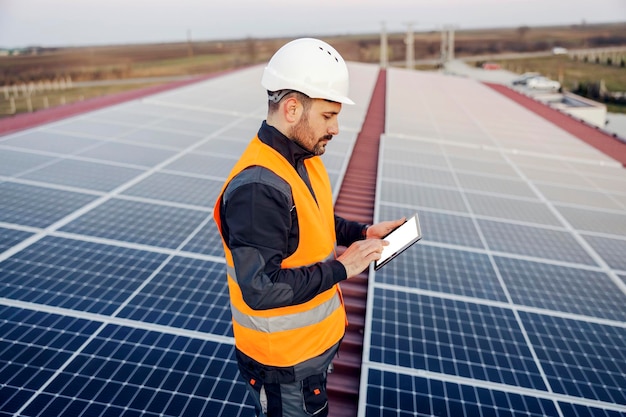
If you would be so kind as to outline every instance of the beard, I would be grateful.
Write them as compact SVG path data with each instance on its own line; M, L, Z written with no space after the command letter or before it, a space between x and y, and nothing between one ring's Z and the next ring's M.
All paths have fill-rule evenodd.
M317 139L314 137L310 127L307 113L304 113L296 125L292 127L289 138L300 146L317 156L324 154L327 142L322 142L322 140L328 141L332 139L332 135L326 135Z

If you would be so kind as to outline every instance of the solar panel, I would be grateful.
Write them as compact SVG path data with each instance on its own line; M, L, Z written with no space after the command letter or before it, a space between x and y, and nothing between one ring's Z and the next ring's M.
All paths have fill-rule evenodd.
M466 79L393 69L388 70L386 134L382 137L375 218L383 220L419 212L424 239L383 268L370 274L359 416L460 415L525 416L626 416L626 285L623 254L626 249L626 175L622 167L565 132L508 101L480 83Z
M83 416L110 415L128 416L139 415L153 416L168 415L191 416L196 415L245 415L250 413L250 407L244 404L246 392L245 385L232 383L236 378L237 368L233 358L233 345L140 328L109 324L73 317L10 307L2 307L3 338L0 350L2 357L11 357L11 363L3 362L0 371L3 382L0 404L2 415L42 416L63 415Z
M382 370L368 369L367 379L372 382L367 388L368 403L364 410L365 415L372 416L384 416L391 415L408 416L412 415L425 416L472 416L477 415L538 416L560 416L552 400L517 393L497 390L478 386L408 374L402 374Z
M106 163L91 161L67 159L63 159L52 162L46 166L24 174L22 178L42 183L54 184L74 189L78 189L98 191L104 192L111 191L142 173L143 169L135 167L117 166L113 166Z
M266 113L266 96L259 83L262 70L260 65L182 88L51 123L0 138L0 390L0 416L248 416L254 413L237 373L222 245L212 218L212 207L223 183L244 147L257 131ZM378 68L356 64L352 70L362 84L355 96L359 103L342 113L342 133L333 139L332 151L326 155L334 190L338 191L377 76Z
M86 204L96 199L97 195L62 190L17 182L1 182L0 187L0 193L3 197L0 203L0 222L13 223L25 226L44 228L62 219Z
M0 227L0 251L4 252L6 250L12 247L32 235L32 233L25 231L11 229Z

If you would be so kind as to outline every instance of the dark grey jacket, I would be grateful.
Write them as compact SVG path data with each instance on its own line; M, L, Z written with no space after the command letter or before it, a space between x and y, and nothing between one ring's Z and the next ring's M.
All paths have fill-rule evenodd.
M265 167L254 166L243 171L231 180L224 193L222 201L221 218L225 239L232 253L239 284L245 301L253 309L267 309L303 303L330 288L335 284L347 278L345 269L339 261L332 260L298 268L282 269L281 262L296 250L298 243L298 215L294 206L289 184ZM281 132L263 122L258 132L259 139L276 150L292 164L313 193L303 162L307 158L311 158L312 154L284 136ZM335 216L336 232L338 245L348 246L355 241L364 238L365 224L351 221Z

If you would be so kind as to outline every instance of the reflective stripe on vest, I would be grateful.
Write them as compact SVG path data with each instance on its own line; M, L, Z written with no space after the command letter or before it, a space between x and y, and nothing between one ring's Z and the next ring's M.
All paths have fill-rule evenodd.
M342 301L339 292L335 292L333 297L310 309L305 312L300 312L288 313L277 316L267 316L251 315L241 311L231 304L231 310L234 318L241 326L267 333L279 331L292 330L302 327L313 325L320 322L330 315L333 311L341 306ZM233 267L227 266L228 277L237 284L236 272Z
M288 314L275 317L268 317L252 316L241 313L233 306L231 310L233 314L233 319L240 325L252 330L257 330L266 333L270 333L296 329L316 324L322 321L331 314L335 310L341 306L341 300L337 292L332 298L318 306L303 313Z
M237 348L253 359L270 366L293 366L324 353L342 338L345 331L346 317L340 290L336 285L305 303L266 310L253 310L244 301L237 279L230 251L223 239L227 265L228 281L233 317L233 330ZM248 166L256 165L266 167L289 183L298 215L299 233L299 244L296 251L282 261L281 267L288 268L310 265L333 257L336 244L332 195L328 175L319 157L309 158L304 162L317 200L313 198L308 188L293 167L276 151L255 138L249 145L229 176L223 187L214 209L214 218L221 233L220 205L223 193L230 180Z

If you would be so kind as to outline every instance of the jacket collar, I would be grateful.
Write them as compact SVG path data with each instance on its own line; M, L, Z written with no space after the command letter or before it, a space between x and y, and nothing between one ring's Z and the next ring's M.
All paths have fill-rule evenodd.
M314 154L305 149L287 137L274 127L267 124L264 120L258 132L259 139L265 144L271 147L281 154L294 168L305 159L315 156Z

